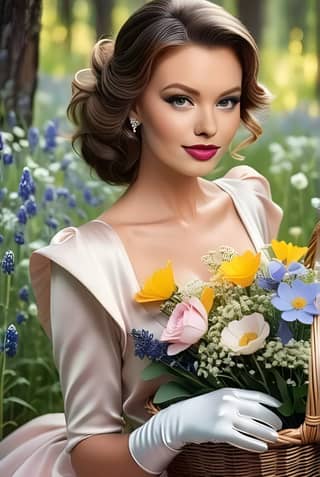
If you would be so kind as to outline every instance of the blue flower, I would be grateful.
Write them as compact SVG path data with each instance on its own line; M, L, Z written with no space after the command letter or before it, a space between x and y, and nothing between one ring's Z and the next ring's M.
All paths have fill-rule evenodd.
M4 347L6 354L8 357L12 357L16 354L17 350L18 338L18 332L16 329L15 325L11 324L7 328L5 336L5 342Z
M1 233L0 235L0 243L1 245L4 241L4 237Z
M4 147L4 143L2 134L0 131L0 151L2 151Z
M277 290L279 283L271 278L270 277L266 277L262 275L258 276L257 277L256 282L257 286L265 290Z
M61 197L67 199L69 198L70 194L69 190L65 187L57 187L56 190L57 197L59 198Z
M27 285L23 285L25 286L21 287L18 293L20 300L21 300L27 303L29 302L29 289Z
M21 205L16 215L17 218L19 223L23 225L25 225L27 222L28 218L26 208L24 205Z
M63 158L60 164L60 168L61 170L66 171L70 164L71 164L72 160L72 159L67 153Z
M281 339L282 344L285 345L293 338L293 334L290 328L289 327L288 322L281 319L279 325L277 332L277 336Z
M143 329L141 330L132 329L130 333L134 340L135 351L135 355L142 359L145 357L152 359L158 360L167 355L167 350L168 344L153 338L153 334L148 331Z
M58 221L51 216L46 219L45 224L49 226L48 227L55 230L57 229L59 224L58 225Z
M16 233L15 231L14 238L15 242L19 245L23 245L25 242L24 232L22 231L17 231Z
M44 150L47 152L51 152L56 148L57 144L56 138L57 134L57 127L54 121L49 121L45 129L44 135L45 139L45 145Z
M45 188L44 195L44 200L48 202L53 201L55 198L55 191L54 187L50 186L48 186Z
M18 193L19 197L21 197L24 201L28 200L31 194L35 195L35 185L28 167L24 167L23 170L19 184Z
M5 252L5 253L1 263L1 266L3 273L8 274L10 274L14 272L15 265L14 260L14 254L12 250L9 250Z
M19 323L19 325L27 320L27 318L24 312L20 311L16 314L16 321L18 325Z
M68 200L68 206L71 208L75 208L76 206L76 199L74 195L70 195L69 199Z
M29 146L32 152L33 151L34 151L39 142L39 132L38 128L34 127L30 127L27 134Z
M25 207L29 218L35 216L37 213L37 205L35 201L31 198L29 198L24 204Z
M4 165L11 165L13 162L13 156L11 152L7 152L3 153L3 161Z
M318 311L315 305L315 300L318 293L320 293L320 283L305 283L298 279L297 279L290 285L283 282L278 286L277 295L272 296L271 301L274 307L282 312L281 317L286 321L293 321L297 320L306 324L312 324L314 315L318 314Z

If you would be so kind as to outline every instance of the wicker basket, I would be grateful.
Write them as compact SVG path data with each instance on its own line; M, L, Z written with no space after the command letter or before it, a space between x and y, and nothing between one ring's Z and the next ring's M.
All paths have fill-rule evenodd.
M261 453L248 452L227 444L218 444L208 443L187 445L183 449L171 463L167 469L168 477L320 477L320 315L314 319L311 329L311 355L309 367L309 379L308 394L305 420L299 428L293 429L286 429L279 432L278 442L269 445L268 451ZM320 260L320 223L318 223L313 233L309 246L309 250L305 259L305 264L310 267L314 267L316 260ZM155 413L159 410L149 401L146 406L149 412Z

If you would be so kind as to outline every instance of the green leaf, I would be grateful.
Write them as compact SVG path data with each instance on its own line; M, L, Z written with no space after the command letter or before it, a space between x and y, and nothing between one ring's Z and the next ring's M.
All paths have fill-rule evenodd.
M25 385L30 386L30 383L26 378L22 377L18 377L17 379L9 384L4 389L4 394L7 394L9 390L18 385Z
M8 404L9 403L15 403L20 405L31 410L36 414L37 414L37 410L35 408L25 401L19 398L15 397L9 397L4 399L4 405Z
M170 375L170 369L165 365L159 362L151 362L149 365L144 368L141 374L142 379L146 381L154 379L164 375Z
M161 385L157 391L155 395L153 400L154 404L161 404L167 402L167 401L178 400L186 398L193 396L193 393L188 390L180 384L171 380L170 382Z

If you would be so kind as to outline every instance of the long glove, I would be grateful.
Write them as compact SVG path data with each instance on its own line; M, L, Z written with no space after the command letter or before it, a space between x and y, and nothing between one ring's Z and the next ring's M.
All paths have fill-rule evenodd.
M144 424L132 432L129 437L129 450L134 460L143 470L152 474L159 474L163 472L171 461L182 449L185 444L209 442L217 443L224 442L249 451L260 452L266 451L268 447L265 441L275 442L278 436L276 430L281 429L282 423L279 417L261 404L277 407L281 404L278 400L261 392L230 388L224 388L215 391L175 403L157 413Z

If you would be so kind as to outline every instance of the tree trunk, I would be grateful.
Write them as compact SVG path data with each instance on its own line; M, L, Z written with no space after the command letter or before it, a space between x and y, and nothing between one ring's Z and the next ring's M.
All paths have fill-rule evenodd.
M262 32L264 17L265 10L264 9L265 5L263 0L238 0L238 14L239 18L242 22L248 29L255 39L259 47L261 45L262 37Z
M96 36L97 40L104 36L109 36L107 35L113 36L112 25L112 11L116 0L95 0L94 3L95 7L96 21Z
M39 36L41 25L41 0L0 0L0 86L2 106L0 110L0 127L4 122L5 114L12 110L16 113L18 125L29 126L32 122L32 115L34 95L37 84L37 77L39 46Z

